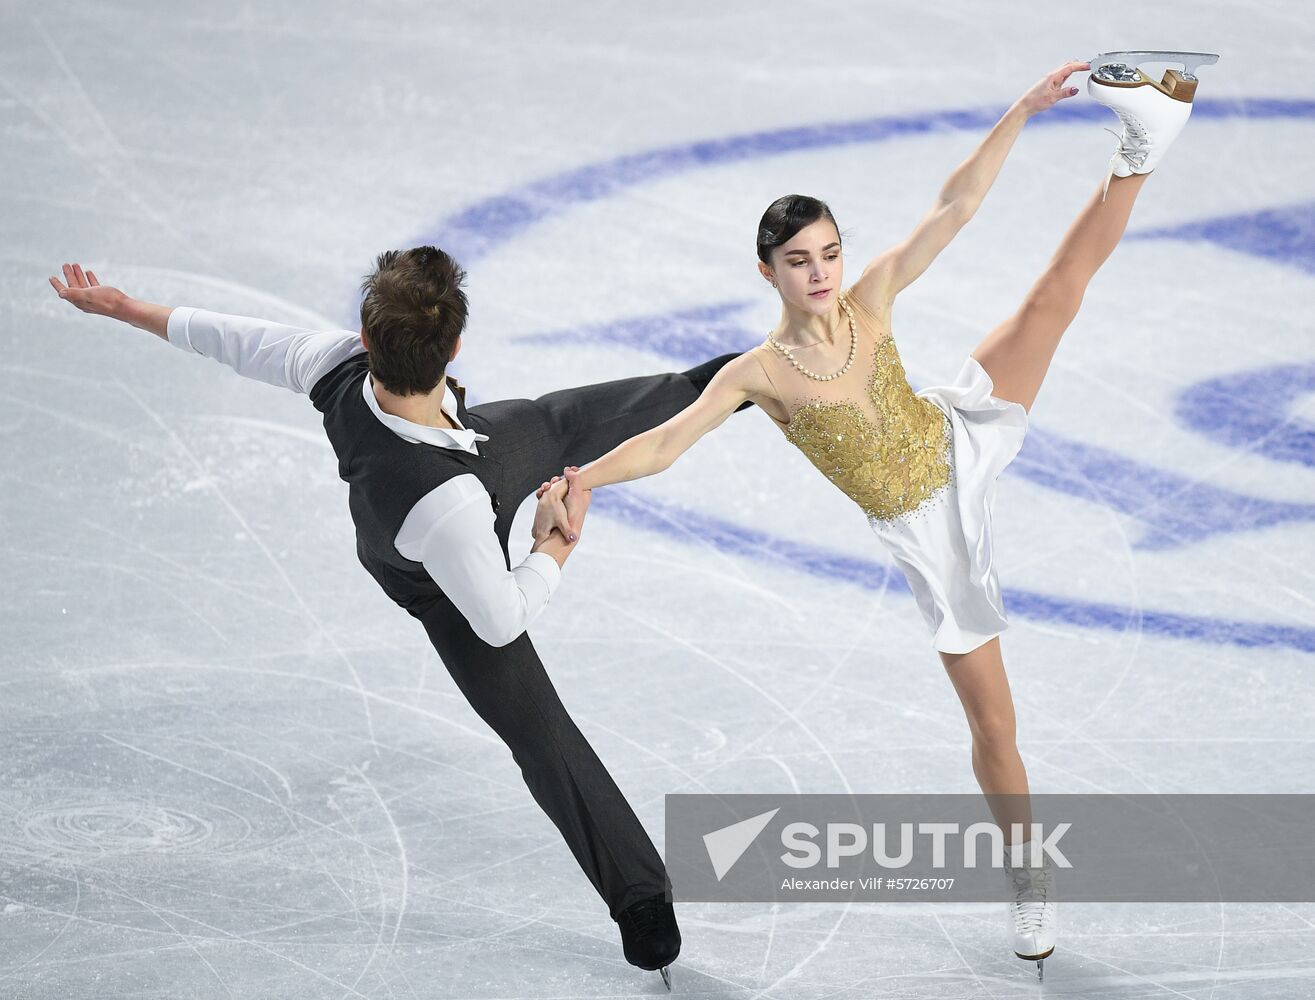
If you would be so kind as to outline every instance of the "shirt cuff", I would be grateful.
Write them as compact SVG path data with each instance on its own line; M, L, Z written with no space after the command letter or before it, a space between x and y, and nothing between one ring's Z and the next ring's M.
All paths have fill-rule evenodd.
M543 579L550 597L561 580L561 569L555 558L545 552L531 552L518 566L530 569Z
M192 353L197 353L191 344L187 331L189 321L197 309L193 307L175 307L171 312L168 318L166 331L168 340L172 345Z

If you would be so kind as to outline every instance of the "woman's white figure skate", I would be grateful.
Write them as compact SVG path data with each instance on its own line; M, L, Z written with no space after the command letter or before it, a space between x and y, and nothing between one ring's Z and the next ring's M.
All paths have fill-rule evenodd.
M1009 927L1013 949L1017 957L1026 961L1036 961L1039 981L1044 981L1043 960L1052 954L1056 945L1057 917L1053 867L1048 857L1043 856L1038 860L1025 854L1021 859L1025 862L1017 866L1006 864L1005 869L1013 896L1007 906ZM1026 849L1030 853L1030 844Z
M1089 95L1115 112L1123 124L1122 135L1116 134L1120 144L1112 159L1102 198L1107 194L1111 177L1150 173L1182 129L1190 115L1198 80L1194 73L1198 66L1216 63L1218 54L1168 51L1121 51L1104 53L1090 59L1091 70L1087 85ZM1141 72L1134 64L1138 61L1182 63L1183 71L1167 70L1158 82Z

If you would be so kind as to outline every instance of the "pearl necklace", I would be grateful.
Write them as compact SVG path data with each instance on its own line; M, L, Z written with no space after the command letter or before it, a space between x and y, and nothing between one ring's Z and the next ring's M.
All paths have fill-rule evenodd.
M810 371L802 366L793 358L790 348L782 344L769 331L768 338L771 344L778 349L793 366L804 375L817 381L828 381L839 377L847 372L854 362L857 342L854 315L851 308L843 296L838 299L848 317L851 339L851 344L848 359L842 368L833 374L825 375L819 375Z

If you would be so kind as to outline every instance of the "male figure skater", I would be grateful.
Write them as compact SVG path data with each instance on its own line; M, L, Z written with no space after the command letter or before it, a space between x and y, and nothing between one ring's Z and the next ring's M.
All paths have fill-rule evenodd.
M660 969L666 983L681 944L664 863L609 773L566 712L525 630L545 607L575 546L587 496L566 515L552 494L541 500L535 519L533 551L512 569L507 542L518 505L559 469L592 461L635 434L660 424L690 404L734 353L715 358L688 371L630 378L553 392L534 400L508 399L465 408L465 390L445 369L459 352L467 311L462 270L446 252L427 246L383 253L362 286L361 330L321 332L187 307L173 308L133 299L75 264L64 266L65 283L49 278L59 295L84 312L104 315L149 331L177 347L215 359L247 377L306 394L321 414L348 490L359 560L392 599L420 621L462 694L512 751L531 793L559 830L619 926L626 960L646 970Z

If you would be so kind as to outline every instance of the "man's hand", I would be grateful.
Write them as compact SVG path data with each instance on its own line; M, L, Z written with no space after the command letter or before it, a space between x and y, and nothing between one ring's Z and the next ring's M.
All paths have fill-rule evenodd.
M565 485L561 476L553 476L550 482L544 482L536 491L536 498L541 499L553 486L562 481L563 485L558 492L559 497L564 497L565 493Z
M64 264L63 269L67 286L52 275L49 280L61 299L68 301L83 312L119 319L122 307L128 297L121 291L113 287L101 285L92 271L83 272L80 264Z
M168 341L167 327L172 307L153 304L132 298L116 288L101 285L92 271L83 271L79 263L63 265L66 284L51 276L49 281L61 299L68 301L82 312L106 316L150 332Z
M532 527L532 533L535 543L548 539L554 529L558 530L567 541L573 543L578 536L569 523L569 516L563 502L567 483L559 476L554 476L551 481L543 483L535 493L539 501Z
M1066 81L1072 73L1090 70L1091 66L1089 62L1073 60L1046 75L1019 99L1019 103L1029 116L1034 115L1051 107L1060 101L1075 96L1079 88L1066 86Z
M555 527L571 542L577 541L582 528L585 514L590 504L592 491L580 488L578 484L580 473L579 467L565 467L563 477L554 476L551 481L543 483L536 492L541 504L535 522L536 541L540 539L540 516L545 518L544 526L545 536ZM544 509L550 507L550 511Z

